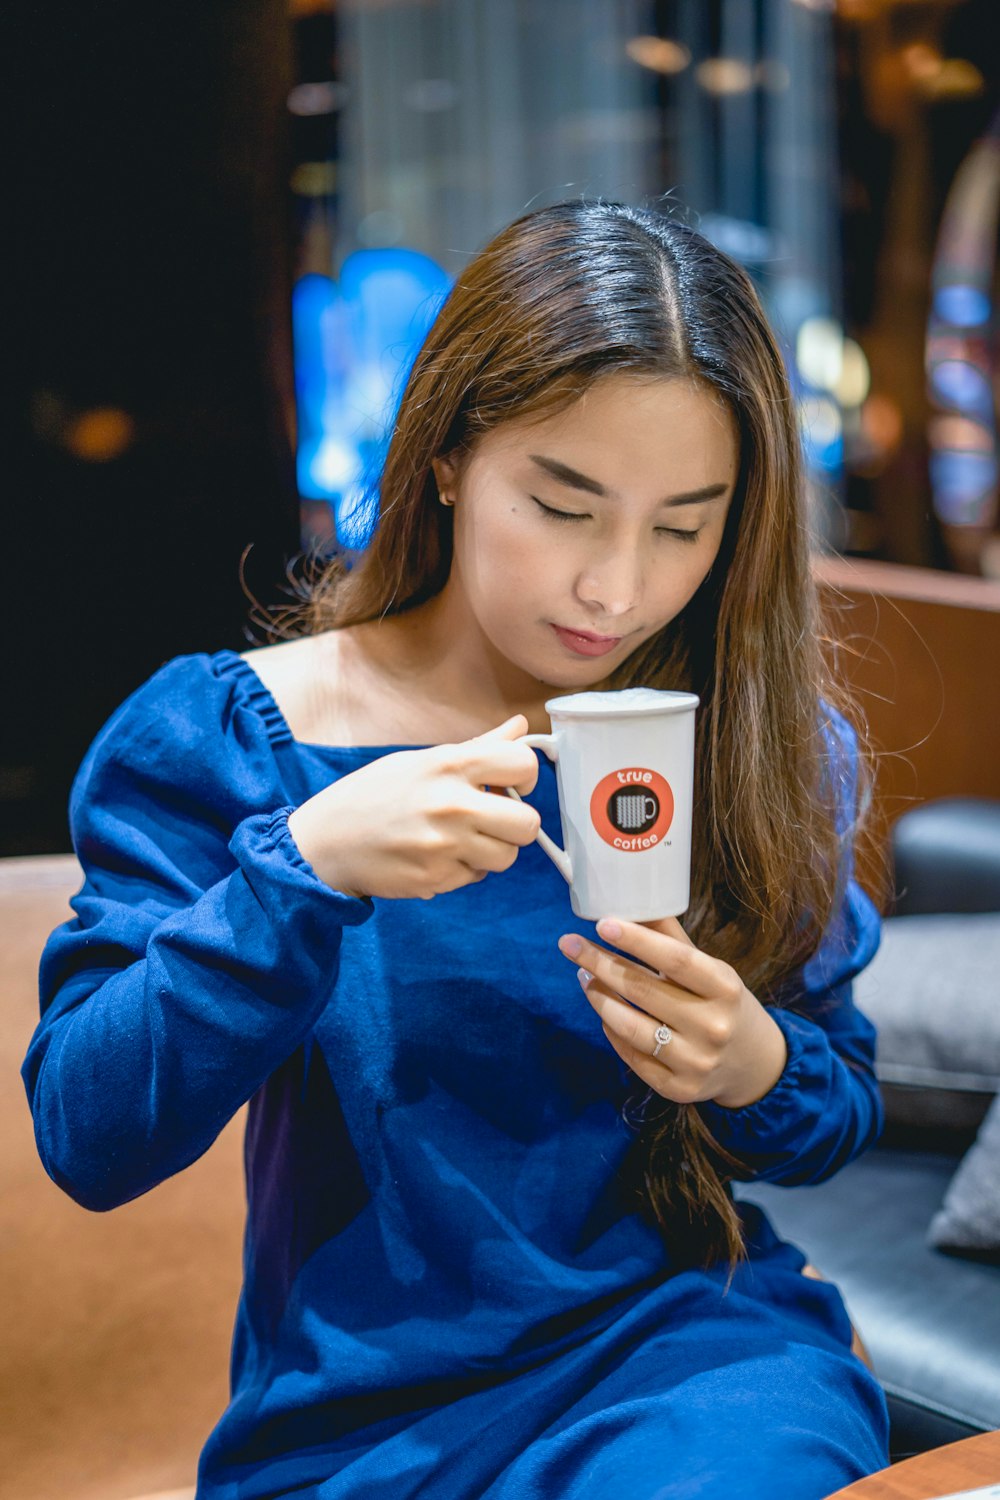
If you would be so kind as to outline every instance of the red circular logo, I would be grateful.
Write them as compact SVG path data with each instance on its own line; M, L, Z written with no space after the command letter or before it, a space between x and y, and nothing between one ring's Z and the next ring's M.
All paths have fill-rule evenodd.
M602 838L611 846L626 852L640 852L657 846L665 837L671 825L674 812L674 798L669 784L662 775L646 768L630 767L617 770L602 778L593 791L590 803L590 814L593 825Z

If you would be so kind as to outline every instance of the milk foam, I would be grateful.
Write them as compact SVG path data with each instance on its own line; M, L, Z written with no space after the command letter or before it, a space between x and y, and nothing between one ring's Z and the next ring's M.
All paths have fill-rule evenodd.
M692 693L653 689L648 687L638 686L614 691L584 691L548 700L545 705L550 714L568 713L584 715L593 714L608 715L622 713L632 714L653 711L680 711L697 705L697 699Z

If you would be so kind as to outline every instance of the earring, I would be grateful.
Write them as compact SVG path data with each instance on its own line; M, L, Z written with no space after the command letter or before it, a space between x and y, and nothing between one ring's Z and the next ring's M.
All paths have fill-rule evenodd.
M439 494L439 500L442 505L447 506L454 506L454 499L444 494Z

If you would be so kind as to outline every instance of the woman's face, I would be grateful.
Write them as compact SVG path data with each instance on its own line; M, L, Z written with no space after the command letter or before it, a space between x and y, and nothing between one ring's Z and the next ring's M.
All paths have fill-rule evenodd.
M603 377L562 412L539 420L509 422L479 438L460 470L445 458L433 465L440 490L454 499L454 556L447 592L461 591L463 608L502 657L543 683L576 690L600 682L683 609L707 575L718 552L738 471L738 447L733 417L712 390L687 379L640 378L617 374ZM571 632L587 632L613 641L590 646Z

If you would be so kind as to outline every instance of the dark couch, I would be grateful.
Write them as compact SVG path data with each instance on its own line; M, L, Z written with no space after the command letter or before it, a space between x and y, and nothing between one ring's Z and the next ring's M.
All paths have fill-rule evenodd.
M747 1184L737 1187L737 1196L760 1203L783 1235L799 1245L822 1274L838 1284L888 1398L891 1420L891 1455L896 1460L1000 1425L1000 1256L947 1253L928 1244L928 1228L974 1135L984 1108L947 1120L939 1110L922 1109L920 1092L912 1089L908 1107L897 1089L885 1088L888 1124L879 1144L827 1182L800 1188ZM1000 803L955 798L911 810L898 821L892 838L897 902L885 928L904 940L918 930L913 923L932 913L1000 913ZM940 962L949 967L952 983L958 956L942 947ZM994 977L996 1006L1000 1007L1000 978Z

